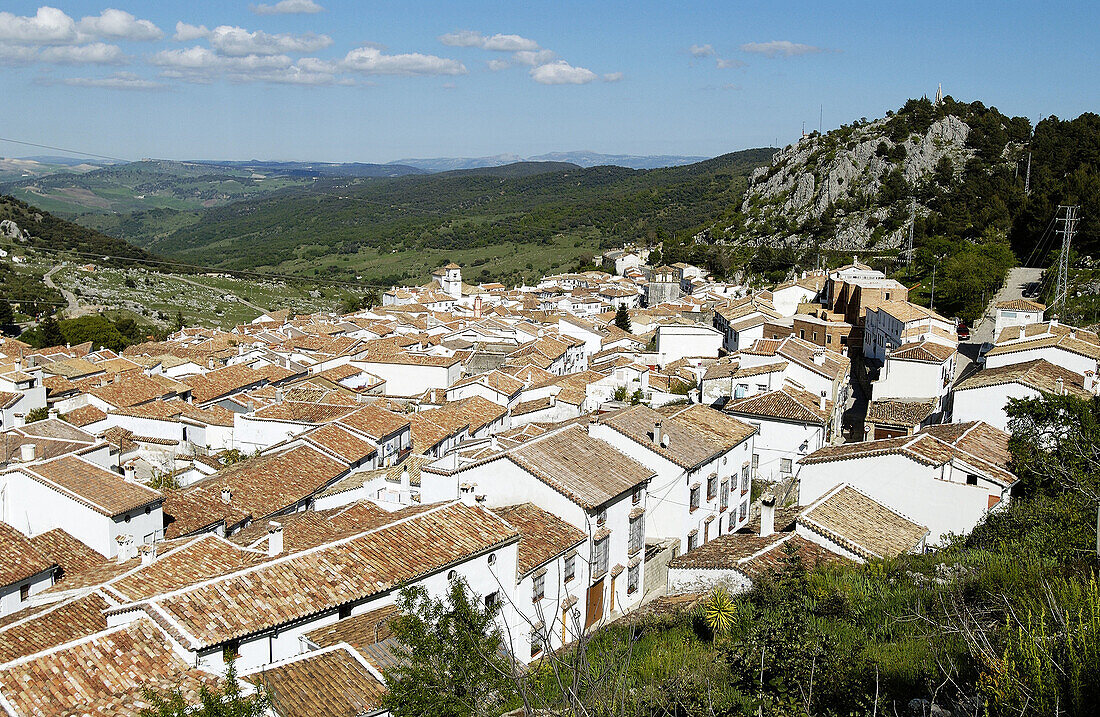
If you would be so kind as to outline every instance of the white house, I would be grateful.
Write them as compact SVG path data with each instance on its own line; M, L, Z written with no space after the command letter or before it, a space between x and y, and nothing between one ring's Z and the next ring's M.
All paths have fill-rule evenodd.
M679 540L683 550L690 550L724 533L736 530L748 520L749 495L751 488L751 460L754 429L748 424L705 406L695 405L664 415L642 404L600 416L598 422L589 424L589 432L650 469L656 474L647 496L647 537L658 539L674 538Z
M929 544L938 546L947 534L966 534L991 510L1007 502L1017 478L1004 467L1009 459L1007 434L989 425L976 422L933 426L911 436L825 447L801 459L798 474L799 504L809 505L839 484L846 483L884 505L927 527L930 531Z
M28 413L36 409L46 408L46 390L43 384L41 369L38 370L17 370L0 373L0 430L4 430L22 425Z
M998 337L995 346L985 354L986 368L994 368L1041 359L1081 375L1097 371L1097 363L1100 358L1100 338L1093 332L1062 324L1055 317L1050 322L1006 327Z
M884 349L885 359L877 379L872 384L872 394L875 400L894 398L936 398L941 405L951 389L956 370L957 352L955 346L925 339L920 341L903 344L895 349Z
M1030 324L1043 323L1045 308L1043 304L1022 299L1016 299L1008 301L998 302L995 306L995 326L993 336L998 338L1004 329L1013 326L1025 326Z
M826 445L826 435L833 413L833 406L824 396L815 396L800 388L785 383L778 389L731 401L723 408L726 413L754 427L758 433L754 436L751 463L754 478L769 481L785 480L793 476L798 459Z
M694 324L667 324L659 326L655 333L656 349L661 367L685 357L717 357L723 342L723 333L705 324L692 323Z
M952 421L959 423L981 421L1007 432L1009 420L1005 410L1010 399L1040 398L1042 394L1061 395L1066 394L1090 400L1096 395L1097 389L1094 373L1090 372L1084 376L1051 363L1044 359L1035 359L1022 363L1016 363L994 368L986 368L973 374L956 385L952 397Z
M135 544L156 542L164 537L162 506L165 497L160 492L105 469L78 455L70 454L40 462L17 465L0 474L0 518L30 537L59 527L106 557L115 557L124 543Z
M941 343L953 347L957 345L954 322L931 310L906 301L890 301L880 301L867 309L864 325L863 350L865 357L880 361L884 360L888 350L893 351L905 344L924 341Z
M0 548L4 555L4 566L0 573L0 618L27 607L31 597L52 586L54 582L54 577L58 567L56 563L37 549L29 538L6 523L0 522Z

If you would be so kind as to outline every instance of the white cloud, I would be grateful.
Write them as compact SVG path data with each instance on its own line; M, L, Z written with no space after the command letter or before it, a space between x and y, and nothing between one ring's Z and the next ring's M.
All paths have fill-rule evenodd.
M617 82L622 80L624 76L622 72L614 72L612 73L607 73L602 76L603 81L608 82Z
M707 57L715 55L715 50L711 44L705 44L701 45L697 44L693 44L689 48L688 52L694 57Z
M222 78L239 83L261 82L266 83L304 85L328 85L341 83L337 76L339 67L334 63L311 57L300 58L297 62L285 54L269 55L224 56L208 48L195 46L190 48L157 52L149 61L163 68L162 76L187 82L205 84Z
M495 72L506 69L510 67L510 63L506 60L495 59L487 61L487 65L490 70Z
M774 40L767 42L752 42L741 45L740 49L745 52L759 54L770 58L779 57L788 57L825 52L823 48L805 44Z
M491 36L486 36L472 30L464 30L443 35L438 38L443 45L462 47L478 47L486 50L506 52L533 51L538 50L539 46L536 41L514 34L504 34L498 33Z
M349 51L341 64L348 69L371 75L458 75L468 73L465 65L457 60L418 53L413 53L389 55L384 53L377 47L365 46Z
M41 50L38 57L41 61L56 64L71 64L75 65L90 64L124 64L129 60L119 47L115 45L98 42L84 45L60 46L48 47Z
M532 79L541 84L551 85L570 84L586 84L598 79L597 75L589 69L573 66L563 60L534 67L530 72Z
M312 14L321 12L325 9L320 5L312 0L281 0L272 5L261 3L249 6L252 12L258 15L299 14Z
M174 40L180 42L188 42L207 37L210 35L210 30L204 25L191 25L181 21L176 23L175 27L176 31L173 37Z
M34 62L37 56L37 49L31 46L19 45L9 45L0 43L0 65L19 65Z
M138 19L130 13L116 9L106 9L98 16L90 16L82 18L77 26L79 31L88 35L111 39L119 39L137 41L159 40L164 34L155 24L148 20Z
M546 64L550 62L556 58L556 53L549 50L541 50L537 51L521 51L513 53L513 57L518 63L530 66L536 66Z
M747 63L741 60L735 59L716 58L716 65L718 69L723 69L738 68L746 66Z
M78 40L78 34L74 20L59 9L45 6L39 8L34 16L27 17L15 15L9 12L0 12L0 41L8 41L20 44L70 44Z
M90 77L72 77L63 79L62 83L70 86L129 90L150 90L165 87L162 83L140 77L132 73L120 72L107 77L94 78Z
M310 33L295 35L286 33L280 34L271 34L260 31L251 32L241 27L223 25L215 28L209 33L209 43L218 53L226 56L271 55L286 53L308 53L329 47L333 41L329 36Z

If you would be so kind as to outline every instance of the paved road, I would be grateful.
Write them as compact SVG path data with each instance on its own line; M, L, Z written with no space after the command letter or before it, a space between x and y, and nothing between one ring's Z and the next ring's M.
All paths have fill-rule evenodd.
M959 344L959 358L956 369L956 381L960 380L973 365L982 344L987 342L992 343L994 339L993 332L995 325L995 313L994 306L999 302L1022 298L1023 289L1028 283L1040 280L1043 269L1035 268L1017 267L1010 271L1002 287L989 303L983 316L976 325L971 327L971 339Z

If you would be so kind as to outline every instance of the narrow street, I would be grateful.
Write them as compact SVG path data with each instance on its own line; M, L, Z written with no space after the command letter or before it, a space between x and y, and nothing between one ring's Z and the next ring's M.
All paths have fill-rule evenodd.
M1027 284L1040 280L1043 270L1039 268L1018 267L1010 270L1004 284L987 306L984 315L971 329L971 339L959 344L959 357L956 367L956 382L962 379L968 371L977 370L975 362L982 344L987 342L992 343L994 339L993 333L995 325L995 305L1000 302L1023 298L1023 291Z

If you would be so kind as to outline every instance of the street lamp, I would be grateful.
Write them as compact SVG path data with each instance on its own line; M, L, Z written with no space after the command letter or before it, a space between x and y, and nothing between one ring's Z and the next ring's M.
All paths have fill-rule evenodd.
M934 264L931 293L930 302L930 310L934 310L935 281L936 275L936 271L939 263L945 255L941 254L936 255L936 260Z

